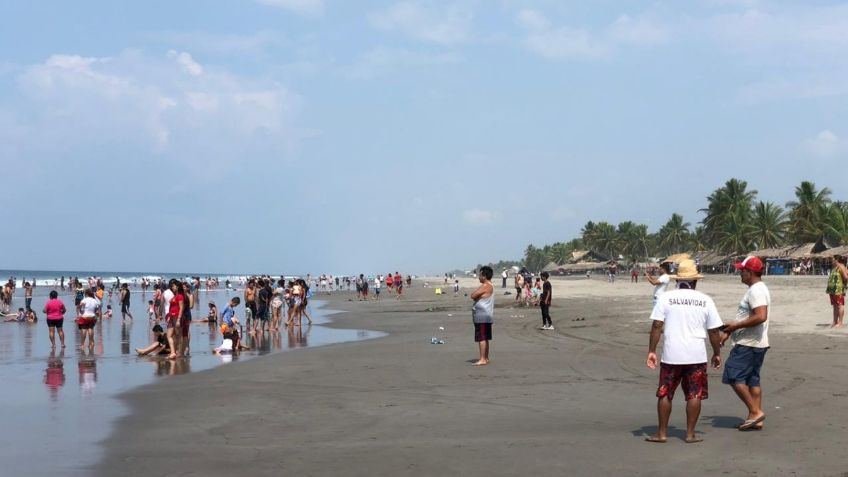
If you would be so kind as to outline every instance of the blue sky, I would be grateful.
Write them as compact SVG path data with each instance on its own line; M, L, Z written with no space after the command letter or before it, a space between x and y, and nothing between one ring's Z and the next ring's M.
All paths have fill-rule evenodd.
M708 194L732 176L744 179L765 199L784 204L800 180L812 180L845 200L847 190L838 178L848 156L848 3L815 1L697 0L688 2L467 0L453 1L230 0L226 1L68 2L0 2L0 164L5 172L7 233L0 236L8 268L295 273L440 272L485 261L519 257L526 245L572 239L587 220L637 220L657 229L675 211L694 224Z

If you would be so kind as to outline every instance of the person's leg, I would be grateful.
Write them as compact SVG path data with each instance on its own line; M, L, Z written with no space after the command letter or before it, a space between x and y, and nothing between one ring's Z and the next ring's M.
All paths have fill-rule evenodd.
M60 343L62 348L65 348L65 335L62 327L58 327L58 334L60 339Z
M748 409L748 415L746 420L752 420L760 417L764 414L752 394L751 389L746 383L734 383L732 387L737 396L741 399ZM758 387L758 393L761 393ZM761 395L759 399L761 400Z
M94 327L93 325L88 328L87 333L88 331L88 346L90 351L94 349Z
M832 303L832 325L830 326L834 327L837 325L838 321L838 307L837 305Z
M175 335L175 327L168 327L166 333L166 337L168 341L171 353L168 357L169 359L173 359L177 357L177 352L176 354L177 349Z
M476 366L487 365L489 362L488 354L489 352L489 342L486 340L482 340L478 342L478 344L480 353L480 357L477 361L472 364Z
M656 434L655 434L647 439L656 442L665 442L667 438L668 424L672 408L672 402L667 395L657 399L658 428Z
M842 327L843 325L844 313L844 304L839 303L838 308L838 315L837 320L836 327Z
M48 326L49 334L49 339L51 343L51 348L55 348L55 327L51 326Z
M695 398L687 400L686 404L687 427L686 438L686 442L696 442L700 440L695 435L695 427L699 417L701 409L701 399Z

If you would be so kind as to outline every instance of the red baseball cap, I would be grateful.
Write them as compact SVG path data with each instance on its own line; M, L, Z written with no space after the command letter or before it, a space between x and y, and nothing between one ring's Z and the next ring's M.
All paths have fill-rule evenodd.
M742 262L734 264L737 270L741 270L743 269L754 272L762 272L764 266L762 260L755 256L747 256Z

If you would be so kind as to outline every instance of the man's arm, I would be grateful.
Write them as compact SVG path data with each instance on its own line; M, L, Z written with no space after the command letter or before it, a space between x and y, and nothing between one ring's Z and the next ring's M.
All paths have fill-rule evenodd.
M489 285L488 283L484 283L479 286L470 296L472 300L476 301L483 297L486 293L488 291Z
M649 344L649 350L646 363L649 368L655 369L658 361L656 351L657 346L664 327L664 322L657 320L653 320L653 321L650 333Z
M711 360L712 366L716 369L720 368L721 364L721 347L722 343L721 338L721 332L719 328L718 328L708 330L708 335L711 347L713 351L713 355Z
M837 263L837 267L841 276L843 280L844 281L848 281L848 268L844 265L840 263Z
M725 333L729 334L739 329L753 327L765 322L768 316L768 306L763 306L754 308L748 318L744 320L731 323L726 325L724 329Z
M659 284L660 284L659 280L651 274L650 273L646 271L644 274L646 278L651 284L655 286Z

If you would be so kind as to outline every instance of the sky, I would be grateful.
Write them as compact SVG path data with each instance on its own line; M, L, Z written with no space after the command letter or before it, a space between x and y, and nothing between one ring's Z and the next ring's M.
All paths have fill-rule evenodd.
M476 0L439 1L247 0L0 2L0 163L5 181L5 234L0 234L5 269L188 271L215 273L436 273L521 256L525 247L574 239L587 221L638 221L656 231L675 211L695 225L710 193L733 176L747 181L762 199L784 204L803 179L831 188L835 199L848 199L848 187L841 182L848 147L848 2L729 0L656 1Z

